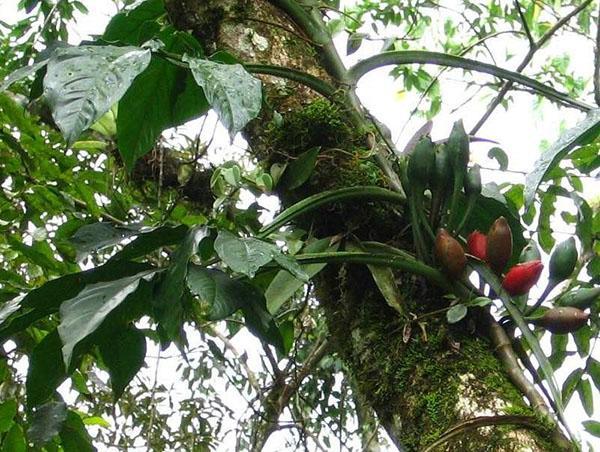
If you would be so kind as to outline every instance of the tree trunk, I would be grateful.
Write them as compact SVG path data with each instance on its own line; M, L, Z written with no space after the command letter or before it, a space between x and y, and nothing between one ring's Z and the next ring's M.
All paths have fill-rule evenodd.
M497 358L488 336L487 314L483 311L451 327L446 322L443 314L407 324L385 303L366 267L353 265L330 266L316 280L317 296L325 312L335 350L344 360L359 391L359 397L369 404L399 450L509 451L513 450L556 451L563 447L553 425L529 407ZM387 179L372 160L363 156L369 151L369 133L350 125L345 112L302 85L268 76L261 76L265 84L265 101L261 116L246 129L245 134L253 153L265 165L289 159L314 146L322 146L322 156L309 182L294 192L279 192L284 204L328 188L356 185L385 185ZM209 52L220 49L233 53L246 63L269 64L299 69L324 79L331 79L318 57L317 49L301 29L271 2L234 0L166 0L171 20L180 29L191 30L203 40ZM381 204L366 203L362 205L338 205L320 211L311 218L302 219L304 227L312 227L320 237L351 231L362 240L377 240L410 249L411 241L405 230L407 221L402 213ZM442 292L413 275L398 273L396 279L408 311L419 316L447 305ZM273 127L271 121L275 110L283 116L283 126ZM264 436L256 444L265 444Z

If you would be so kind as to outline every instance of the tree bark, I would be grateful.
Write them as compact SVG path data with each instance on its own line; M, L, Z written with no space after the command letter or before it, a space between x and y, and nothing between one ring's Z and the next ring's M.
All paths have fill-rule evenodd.
M457 451L512 450L555 451L560 449L550 440L555 428L530 408L503 368L487 335L483 312L451 327L446 323L444 314L428 317L426 321L406 323L384 302L367 268L353 265L330 266L316 280L318 298L325 313L335 350L343 358L358 389L360 398L368 403L399 450L438 450ZM369 133L350 127L346 114L334 105L321 100L315 92L297 83L262 75L265 86L265 101L261 116L244 131L252 153L265 165L290 159L316 145L322 146L322 158L309 182L295 192L278 192L284 205L305 196L328 188L356 185L385 185L386 177L371 159L362 157L369 151ZM166 0L170 20L180 29L191 30L202 39L208 51L227 50L246 63L269 64L299 69L335 83L319 60L319 49L294 22L270 2L234 0ZM351 231L362 240L377 240L410 249L411 241L405 230L407 216L386 206L370 204L337 206L321 210L311 219L302 219L304 227L312 227L320 237ZM418 316L446 305L442 291L411 275L397 274L397 282L408 310ZM283 116L283 125L274 131L271 121L275 111ZM275 429L272 419L263 434ZM265 445L264 435L256 444Z

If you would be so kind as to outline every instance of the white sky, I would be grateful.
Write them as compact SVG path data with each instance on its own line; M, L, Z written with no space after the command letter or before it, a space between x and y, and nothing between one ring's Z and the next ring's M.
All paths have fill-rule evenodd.
M509 170L530 172L539 155L540 143L544 140L552 142L559 136L562 124L571 126L582 118L582 114L573 109L559 108L547 102L543 103L543 113L534 109L534 97L525 93L514 94L515 99L508 112L499 107L477 135L498 141L500 146L509 156ZM398 133L406 121L416 102L415 94L400 96L396 93L402 89L401 82L388 78L389 67L372 72L364 77L358 87L358 93L367 108L378 118L391 128L400 150L415 131L423 124L424 120L416 118L405 129L402 136L398 137ZM462 118L468 131L485 111L487 103L475 101L469 109L460 109L456 114L449 113L453 108L461 104L465 97L465 85L459 81L463 71L453 70L442 77L441 90L445 103L441 112L434 120L433 139L447 136L453 122ZM71 42L75 44L91 35L101 34L107 22L117 12L114 3L108 0L82 0L91 12L86 16L79 15L77 25L71 28ZM577 44L577 51L573 51L573 41L567 38L555 40L535 58L533 65L543 61L546 55L568 53L571 59L571 65L578 68L578 73L592 74L592 44L581 45L581 40ZM261 364L257 352L260 348L257 341L249 334L238 334L233 341L240 351L247 351L251 367L257 372ZM511 69L522 59L521 53L509 61L502 61L508 38L504 36L487 42L498 59L498 65ZM567 411L567 417L571 422L571 428L579 433L583 433L581 421L588 419L581 407L578 397L574 395ZM491 144L475 144L472 148L472 162L494 168L498 165L486 157ZM502 173L495 171L482 171L486 181L503 182L523 182L525 176L517 173ZM218 132L217 146L211 154L221 161L228 159L237 152L229 150L223 155L227 147L227 132L221 128ZM349 65L378 51L381 43L365 41L357 53L344 59ZM158 374L159 380L166 385L173 384L177 393L177 381L173 379L173 360L161 362ZM8 22L16 21L17 16L16 0L0 0L1 19ZM600 196L600 181L585 179L585 197L590 200ZM282 450L284 432L275 433L265 450ZM231 406L246 406L236 391L222 389ZM581 360L577 358L571 360L569 367L556 374L561 382ZM555 223L557 230L569 232L573 229L564 224ZM345 49L345 38L341 35L337 40L340 49ZM596 414L599 409L599 393L595 389ZM145 378L153 378L154 367L145 372ZM149 347L148 356L156 356L159 350ZM162 353L169 356L177 353L170 349ZM565 238L558 232L555 236L559 242ZM243 147L243 140L236 140L235 145ZM592 437L584 433L583 438L593 441ZM457 2L447 1L443 4L456 5ZM481 80L490 80L490 76L481 76ZM537 288L537 293L541 292L542 281ZM600 360L600 349L594 355ZM574 212L565 202L564 208ZM572 342L568 349L575 349ZM186 397L183 390L179 396ZM435 75L437 69L429 72Z

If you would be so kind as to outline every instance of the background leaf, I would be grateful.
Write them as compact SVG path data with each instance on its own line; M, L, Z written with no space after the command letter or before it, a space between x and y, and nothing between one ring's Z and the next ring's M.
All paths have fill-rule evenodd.
M284 187L290 190L294 190L304 184L308 180L314 169L317 161L317 157L321 147L315 147L301 154L286 167L280 182Z
M536 191L539 185L553 168L557 166L570 150L577 146L582 146L591 142L597 137L600 132L600 109L596 109L589 112L586 118L574 127L568 130L546 151L542 155L534 164L534 170L526 176L524 196L526 209L532 204Z
M67 412L66 405L62 402L50 402L41 406L33 413L28 433L28 439L38 446L42 446L49 441L60 432L63 424L67 417Z

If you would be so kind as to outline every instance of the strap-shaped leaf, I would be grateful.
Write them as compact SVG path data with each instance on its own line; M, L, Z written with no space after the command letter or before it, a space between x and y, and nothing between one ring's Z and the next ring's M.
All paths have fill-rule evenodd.
M150 61L150 50L133 47L99 46L81 46L77 47L56 49L48 64L47 71L44 81L44 95L52 111L52 116L68 142L73 143L80 134L111 108L125 93L135 77L145 70Z
M438 52L420 51L408 50L410 51L396 51L384 52L363 60L358 63L350 69L350 74L353 79L357 80L367 73L377 68L390 65L411 64L431 64L457 68L490 74L499 78L517 83L532 89L537 93L548 98L585 111L593 109L589 105L571 98L566 94L560 92L549 86L516 72L504 69L494 65L474 60Z
M240 131L249 121L257 116L261 108L262 96L261 81L251 76L240 64L222 64L207 60L186 56L182 59L188 63L195 80L203 90L210 105L217 113L220 119L232 135Z
M562 134L560 138L546 151L542 153L541 157L535 162L534 169L526 178L524 193L525 205L527 209L533 201L536 191L539 185L550 171L557 166L562 159L575 147L584 145L593 141L600 133L600 109L594 109L588 114L584 120Z

